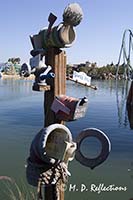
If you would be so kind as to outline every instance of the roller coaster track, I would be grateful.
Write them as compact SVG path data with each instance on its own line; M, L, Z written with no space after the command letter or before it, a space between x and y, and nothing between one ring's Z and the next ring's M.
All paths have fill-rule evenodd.
M123 62L122 66L124 67L124 71L123 78L126 79L131 79L131 77L133 73L133 69L131 65L131 53L133 53L133 34L131 30L130 29L126 29L124 32L122 39L122 43L121 45L119 57L118 62L116 65L117 69L116 76L117 79L119 75L120 65L122 62L123 59Z

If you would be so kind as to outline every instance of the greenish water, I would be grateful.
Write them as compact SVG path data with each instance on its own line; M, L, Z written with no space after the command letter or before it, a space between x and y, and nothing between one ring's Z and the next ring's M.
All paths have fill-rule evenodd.
M90 169L82 165L75 160L70 163L69 168L71 175L65 195L65 199L92 200L110 200L115 199L128 200L133 197L133 131L130 127L126 110L125 102L127 90L130 86L130 82L127 88L122 82L118 82L117 90L115 81L96 81L92 83L98 86L98 90L93 90L89 88L78 85L71 82L67 82L67 94L74 97L80 97L87 96L89 99L89 105L87 113L85 117L76 121L67 123L67 125L70 129L74 139L84 128L93 127L100 129L107 134L110 139L112 147L111 152L107 160L102 164L93 170ZM20 188L25 184L26 184L26 188L30 190L32 188L26 183L25 170L26 158L28 157L30 144L33 138L36 134L43 126L43 103L44 93L32 91L32 82L24 80L0 80L0 156L1 160L0 165L0 176L8 176L15 180L19 184ZM126 187L127 191L104 191L99 194L95 191L90 192L93 183L98 186L103 183L106 187L112 185ZM3 185L3 181L0 179L0 200L4 199L9 200L7 196L7 189ZM91 145L87 148L89 141L87 141L83 147L84 151L90 151ZM93 141L95 143L93 149L97 150L97 143ZM82 190L86 187L88 191Z

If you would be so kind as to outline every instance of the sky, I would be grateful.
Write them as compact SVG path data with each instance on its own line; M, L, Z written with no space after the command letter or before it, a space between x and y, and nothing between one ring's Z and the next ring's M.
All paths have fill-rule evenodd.
M93 62L97 62L98 66L101 66L112 63L117 63L119 55L123 33L125 29L131 29L133 32L133 0L79 0L75 1L67 0L36 0L38 1L30 0L0 0L0 62L6 62L8 58L15 57L20 57L22 62L29 62L30 56L31 58L30 52L32 49L32 47L29 36L37 33L44 27L48 27L48 18L50 11L58 17L55 23L57 26L62 20L62 15L65 7L70 3L78 3L82 8L84 15L83 19L79 25L75 28L77 37L71 48L64 49L67 54L67 63L72 64L83 63L87 61Z

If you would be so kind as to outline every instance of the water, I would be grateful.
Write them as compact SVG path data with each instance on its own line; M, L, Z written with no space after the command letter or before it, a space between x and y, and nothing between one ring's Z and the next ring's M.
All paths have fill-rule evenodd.
M110 200L115 199L128 200L133 197L133 132L129 123L125 105L126 101L127 89L129 88L130 84L126 86L121 82L118 83L118 88L117 90L115 81L96 81L92 83L97 86L99 90L93 90L89 88L78 85L72 82L67 82L67 95L75 97L80 97L87 96L89 100L89 105L86 116L83 118L73 122L68 122L67 125L70 129L75 139L82 130L89 127L94 127L99 129L106 133L111 142L111 152L108 158L104 163L92 170L82 165L74 159L69 165L69 169L72 175L69 179L68 186L65 195L65 199L92 200ZM19 186L26 184L27 190L32 188L26 183L25 174L25 170L26 158L28 157L30 144L35 135L43 126L43 100L44 96L43 92L38 92L32 91L32 81L22 80L0 80L0 156L1 160L0 165L0 176L8 176L15 180ZM126 187L127 191L106 191L99 193L95 191L90 192L93 183L98 186L103 183L106 187L112 185ZM100 147L97 141L92 141L92 145L89 140L84 143L82 148L86 155L95 156L99 150ZM5 191L2 180L0 180L0 200L4 199L9 200L8 196L2 191ZM88 153L92 150L92 154ZM83 189L88 188L88 191Z

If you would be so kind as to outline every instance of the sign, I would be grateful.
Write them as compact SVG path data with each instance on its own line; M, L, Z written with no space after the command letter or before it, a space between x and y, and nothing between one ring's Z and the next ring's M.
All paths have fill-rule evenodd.
M89 85L87 86L91 85L91 77L86 75L87 74L83 72L79 72L73 71L73 80L77 82L81 83L85 85Z

